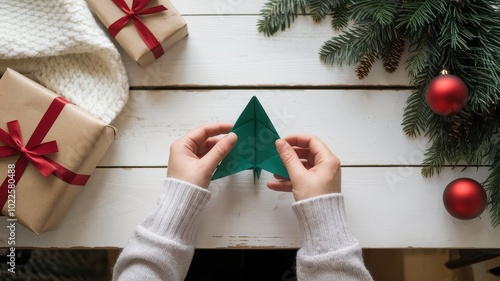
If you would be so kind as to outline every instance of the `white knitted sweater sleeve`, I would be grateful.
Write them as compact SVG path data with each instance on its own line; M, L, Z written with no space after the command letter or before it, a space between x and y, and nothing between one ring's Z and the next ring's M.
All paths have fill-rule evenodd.
M127 281L132 280L160 280L177 281L184 280L190 265L194 252L194 241L196 228L199 218L211 196L210 192L204 189L179 180L167 178L164 183L164 187L158 200L159 204L152 214L147 217L143 223L138 226L117 260L113 274L113 280ZM312 280L316 281L327 280L372 280L363 263L360 245L356 239L350 235L346 228L342 195L334 194L321 196L298 202L293 204L293 208L299 220L304 236L304 246L298 251L297 260L297 272L298 280Z
M140 280L161 280L176 281L184 280L190 265L194 252L194 237L198 219L211 196L210 192L204 189L182 181L168 178L164 182L164 187L158 200L159 204L152 214L147 217L143 223L138 226L117 260L113 274L113 280L129 280L133 281Z
M334 280L350 281L373 280L365 266L363 261L361 249L359 242L348 231L345 218L343 198L342 194L329 194L308 199L294 203L292 207L299 221L303 234L303 247L297 252L297 280L329 281Z

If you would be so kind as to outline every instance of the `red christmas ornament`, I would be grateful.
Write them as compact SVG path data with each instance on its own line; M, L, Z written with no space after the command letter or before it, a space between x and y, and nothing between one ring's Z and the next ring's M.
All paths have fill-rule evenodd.
M448 184L443 193L443 201L446 209L453 217L464 220L469 220L477 217L485 210L487 203L487 197L485 189L483 188L481 184L474 180L469 178L461 178L454 180Z
M459 111L466 105L468 98L468 89L464 82L456 76L448 74L447 70L443 70L439 76L435 78L429 83L425 96L426 101L431 110L440 115L448 115Z

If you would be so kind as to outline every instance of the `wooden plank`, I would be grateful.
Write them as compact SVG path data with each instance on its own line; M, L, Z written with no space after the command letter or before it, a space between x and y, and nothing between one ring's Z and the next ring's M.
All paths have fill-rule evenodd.
M258 16L186 16L190 35L167 51L165 55L143 69L134 62L122 51L122 57L127 69L131 86L207 87L228 86L248 86L257 87L280 86L336 86L357 85L406 86L410 83L403 66L392 74L386 74L380 62L374 64L372 72L366 79L358 80L354 66L330 67L320 61L318 52L323 43L335 35L327 21L315 25L311 18L303 16L297 19L291 29L269 38L258 32L256 25Z
M259 14L262 8L267 1L265 0L255 0L251 1L239 0L213 0L209 1L203 0L193 0L189 1L171 1L174 6L178 9L181 14L186 15L216 15L220 16L227 15L235 15L250 14L254 15Z
M409 138L403 133L401 124L403 111L409 91L349 90L217 90L201 91L132 91L130 100L125 109L114 124L119 130L116 140L101 163L102 166L166 166L169 153L169 145L174 141L192 129L206 123L215 122L234 122L253 95L257 95L281 136L297 133L317 135L326 142L342 161L343 165L419 165L423 159L423 152L428 140L424 138Z
M492 248L500 246L500 228L492 228L488 210L479 218L468 221L456 220L446 212L442 203L442 192L447 183L456 178L467 176L482 182L488 174L486 169L461 171L449 170L439 176L428 179L421 178L417 167L343 167L343 192L345 196L346 211L349 228L365 248L397 248L406 247L465 248L469 247ZM21 247L61 248L82 247L124 247L134 229L154 208L165 172L163 168L130 169L110 168L98 168L57 230L37 235L18 225L16 231L16 246ZM197 234L196 247L201 248L296 248L301 246L301 236L296 219L290 207L293 202L292 194L275 192L265 188L265 183L272 176L264 171L261 178L254 184L251 172L247 171L212 182L210 189L213 195L202 217ZM0 247L7 246L7 234L3 230L0 235ZM0 225L7 225L6 219L1 217Z

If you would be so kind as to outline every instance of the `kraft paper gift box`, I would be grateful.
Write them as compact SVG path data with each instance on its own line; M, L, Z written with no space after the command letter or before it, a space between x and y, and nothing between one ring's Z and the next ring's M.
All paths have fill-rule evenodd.
M9 221L15 220L37 234L55 229L61 221L81 190L115 137L115 129L74 105L66 101L46 88L11 69L7 69L0 81L0 204L2 211Z
M159 57L168 49L183 38L188 35L188 31L186 22L169 0L86 0L91 8L111 34L132 59L136 61L140 66L144 67ZM153 42L160 42L159 48L150 48L146 43L148 37ZM118 21L121 21L122 24L126 23L123 28L115 26L115 30L111 32L110 27ZM133 10L137 16L127 16L126 10ZM141 28L136 26L142 24L137 21L138 18L144 24ZM140 34L142 29L146 37L146 41ZM161 5L167 9L165 11L157 7ZM145 7L142 6L147 3Z

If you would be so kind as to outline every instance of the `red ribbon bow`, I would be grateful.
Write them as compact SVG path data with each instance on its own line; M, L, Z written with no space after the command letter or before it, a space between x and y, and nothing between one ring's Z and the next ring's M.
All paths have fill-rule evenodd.
M0 147L0 158L14 155L21 154L15 164L15 176L14 174L15 183L18 183L28 164L31 163L46 177L52 174L62 180L70 184L84 186L90 177L89 175L83 175L74 173L45 155L57 152L58 150L56 141L41 143L64 107L69 102L61 97L57 97L52 102L43 116L26 145L23 144L20 126L17 120L11 121L7 123L9 133L0 128L0 139L5 145ZM9 177L6 178L0 187L0 209L4 205L8 197L8 183Z
M153 14L167 10L166 6L160 5L145 9L145 6L148 5L151 0L133 0L132 8L128 7L124 0L112 0L120 9L127 14L116 21L108 27L108 30L114 38L125 26L132 18L132 20L139 34L153 54L155 58L159 58L164 52L163 48L158 40L152 33L149 29L142 21L137 15Z
M30 148L23 146L22 136L18 120L15 120L7 123L9 134L2 129L0 129L0 140L7 145L5 146L0 146L0 157L6 157L21 153L25 157L46 177L54 172L57 169L41 156L44 155L58 152L56 140L40 144Z

